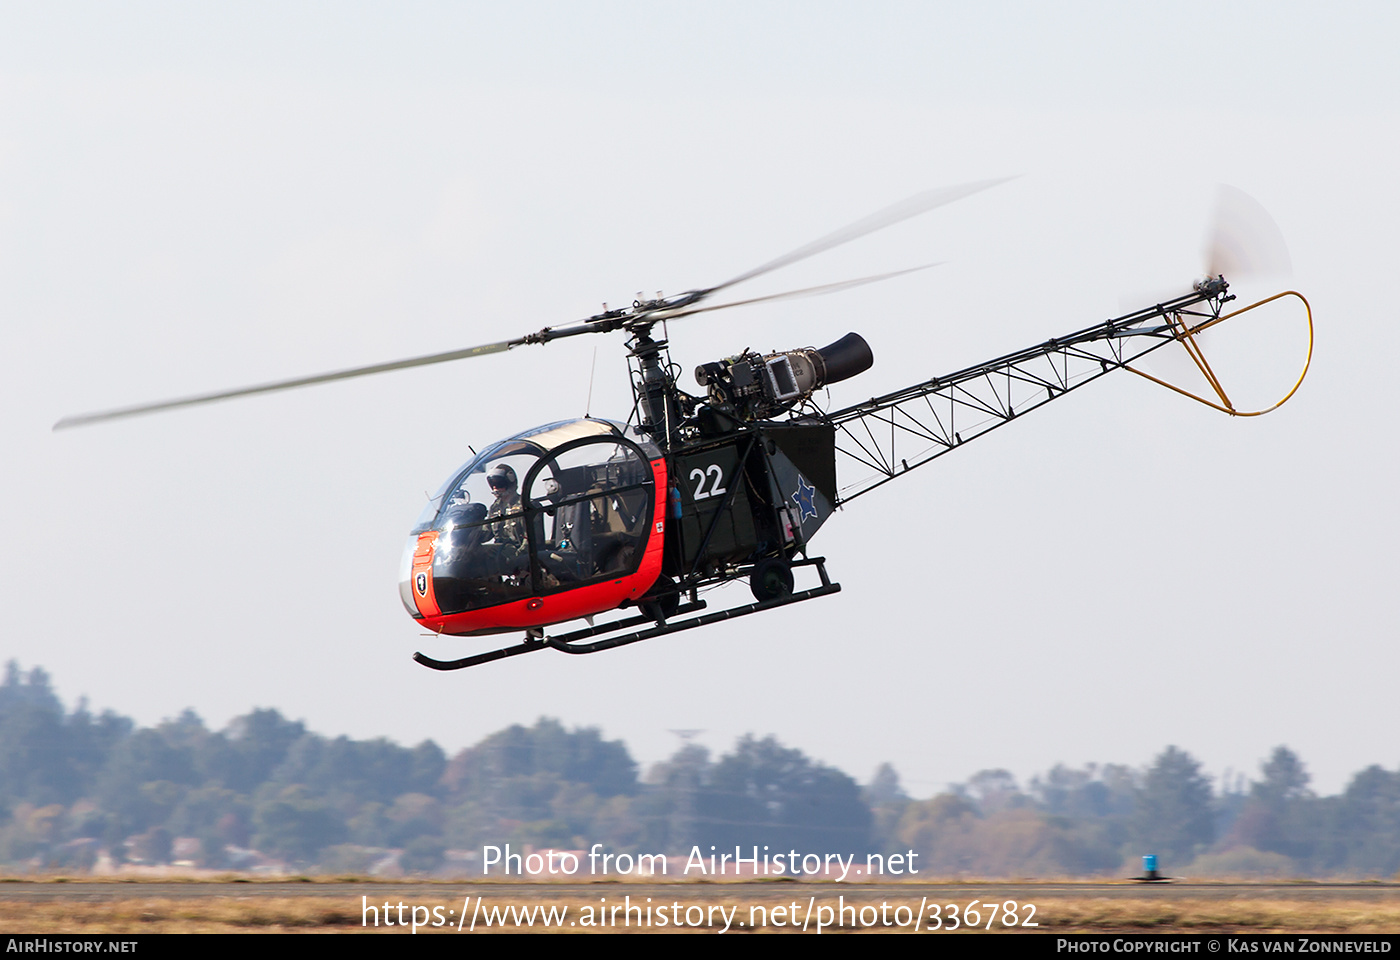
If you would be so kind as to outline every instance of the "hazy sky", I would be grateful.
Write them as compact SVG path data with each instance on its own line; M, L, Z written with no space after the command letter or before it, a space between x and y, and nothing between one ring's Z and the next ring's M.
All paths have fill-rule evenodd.
M1170 743L1194 753L1212 773L1251 771L1280 742L1297 749L1325 793L1367 764L1397 765L1395 431L1389 382L1400 339L1395 322L1400 84L1394 5L785 3L279 4L8 4L0 8L0 301L4 457L0 459L0 657L48 668L60 693L154 723L191 705L214 727L255 706L275 707L320 732L462 747L503 726L547 715L623 738L643 762L670 755L683 728L720 752L746 731L779 738L864 780L887 759L920 797L987 767L1026 777L1057 762L1146 762ZM742 350L821 345L857 329L875 350L875 369L832 392L844 404L1079 328L1184 287L1198 275L1215 184L1230 183L1261 201L1282 228L1319 331L1312 373L1294 401L1269 417L1234 421L1126 374L1108 378L851 505L814 542L845 589L837 596L588 658L543 653L446 676L411 663L413 650L460 657L493 641L424 639L396 595L398 556L424 498L476 445L584 411L597 346L592 412L624 419L630 406L621 341L599 338L54 435L61 415L466 346L577 319L643 290L675 292L725 279L904 196L932 187L1014 174L1016 181L751 284L753 295L941 260L944 267L856 292L723 314L671 328L674 359L685 369ZM1296 323L1261 319L1217 337L1262 391L1286 385L1299 348ZM1238 283L1242 302L1279 285Z

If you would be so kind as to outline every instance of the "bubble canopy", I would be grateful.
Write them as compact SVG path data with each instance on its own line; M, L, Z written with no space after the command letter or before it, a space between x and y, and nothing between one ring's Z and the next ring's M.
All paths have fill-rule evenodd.
M662 456L652 442L621 424L605 420L583 419L552 423L492 444L452 474L426 505L410 535L401 570L400 593L407 611L418 619L431 620L612 581L635 574L645 554L655 506L656 480L652 463Z

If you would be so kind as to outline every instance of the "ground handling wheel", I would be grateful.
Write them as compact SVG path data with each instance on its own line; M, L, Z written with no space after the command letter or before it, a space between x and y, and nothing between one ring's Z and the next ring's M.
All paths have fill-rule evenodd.
M762 602L789 596L793 593L794 580L791 566L786 559L779 557L765 559L756 564L750 576L751 591L756 600Z

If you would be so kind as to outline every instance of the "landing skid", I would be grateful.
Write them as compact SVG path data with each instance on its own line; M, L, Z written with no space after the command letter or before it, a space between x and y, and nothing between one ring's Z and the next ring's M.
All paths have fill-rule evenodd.
M516 645L452 661L440 661L417 652L412 659L425 666L440 671L458 670L548 648L575 655L600 652L649 639L804 601L839 592L841 584L828 582L823 569L823 584L818 587L761 602L745 604L685 620L658 621L646 616L632 617L551 637L530 638ZM705 609L707 605L704 600L680 604L674 617ZM578 641L636 627L643 624L655 624L646 629L584 643Z

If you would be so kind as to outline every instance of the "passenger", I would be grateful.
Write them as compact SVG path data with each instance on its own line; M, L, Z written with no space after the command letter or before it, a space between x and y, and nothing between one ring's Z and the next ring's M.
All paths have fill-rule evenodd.
M436 545L435 560L436 576L467 578L485 575L481 543L491 535L486 525L487 508L485 504L471 501L463 497L452 500L449 504L440 527L440 535Z

